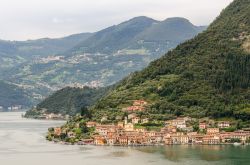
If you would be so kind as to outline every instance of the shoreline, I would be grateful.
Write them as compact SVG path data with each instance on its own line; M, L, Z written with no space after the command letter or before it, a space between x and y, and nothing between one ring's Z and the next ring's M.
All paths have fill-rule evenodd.
M181 146L179 145L188 146L224 146L222 145L229 146L229 145L236 146L249 146L250 144L250 143L236 143L238 144L232 143L227 143L211 144L197 144L193 143L183 144L152 144L139 144L123 145L118 144L110 145L107 144L99 145L92 143L85 143L81 142L73 143L61 141L57 141L53 140L52 141L46 140L55 144L66 145L67 145L84 146L82 145L91 146L101 146L118 147L143 147L152 146L156 147L163 146L176 146L174 145Z
M34 120L47 121L67 121L67 119L63 119L61 118L62 119L57 118L59 119L54 118L54 119L40 118L29 117L21 116L21 117L25 119Z

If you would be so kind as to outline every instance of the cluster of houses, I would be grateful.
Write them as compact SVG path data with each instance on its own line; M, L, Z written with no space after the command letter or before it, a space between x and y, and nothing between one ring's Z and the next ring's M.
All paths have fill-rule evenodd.
M224 132L219 130L230 127L230 123L226 121L223 121L216 123L217 127L211 127L211 121L203 122L199 122L199 128L201 133L195 131L187 124L195 119L188 117L184 117L171 120L165 122L165 126L159 131L148 131L144 128L136 127L134 123L137 123L139 119L142 122L139 117L135 117L131 120L135 122L133 123L128 121L127 117L123 122L119 122L116 124L104 125L96 123L91 121L86 123L86 126L90 128L92 127L95 128L95 134L93 134L91 139L82 139L83 144L106 145L131 146L148 145L161 145L184 144L219 144L234 143L231 141L236 139L243 144L244 144L249 140L250 136L250 131L239 130L232 132ZM61 128L55 128L54 133L59 136L61 132ZM67 135L70 138L74 138L76 133L72 132L68 132Z
M4 110L13 111L18 111L22 110L23 106L22 108L22 105L14 105L7 107L7 108L3 106L0 106L0 111L6 111Z
M240 130L233 132L220 132L220 128L226 128L230 127L230 123L222 121L223 122L218 122L218 127L209 127L209 125L202 121L199 125L199 129L205 131L203 133L194 132L192 127L187 127L187 122L193 120L187 116L183 118L178 118L174 120L166 121L164 127L159 131L148 131L143 128L134 128L134 123L127 123L126 118L124 123L120 122L116 125L94 125L92 122L87 124L88 127L95 127L98 134L98 135L93 136L93 143L96 145L156 145L187 144L217 144L228 143L232 142L232 139L238 139L241 143L245 143L250 137L250 131L244 131Z
M46 57L39 59L36 60L36 63L48 63L54 61L63 61L64 59L64 57L62 56L49 56L47 57Z
M144 111L145 109L145 107L148 103L146 101L142 100L135 100L133 103L133 105L122 109L123 111L132 112Z
M60 113L52 113L48 112L48 110L46 108L38 109L37 108L35 105L31 111L35 111L37 113L34 115L32 115L32 118L44 120L67 120L71 117L69 115L65 115Z
M99 80L96 80L88 82L81 84L83 83L76 83L78 82L68 84L67 86L71 87L72 88L79 88L83 89L84 87L97 88L103 85Z
M12 111L18 111L22 109L22 105L14 105L7 108L9 109L7 110Z
M48 120L64 120L65 118L69 118L69 115L63 116L65 115L59 114L49 113L51 114L44 114L44 117Z
M43 113L38 116L35 117L38 119L53 120L65 120L69 119L69 115L56 114L52 113Z
M199 119L188 117L181 117L171 120L165 121L160 130L156 131L150 131L146 129L143 125L149 122L148 118L139 118L135 112L142 111L145 109L148 103L143 100L134 100L133 105L123 109L123 111L129 112L128 116L122 122L122 118L119 118L119 122L116 124L100 124L96 122L90 121L85 124L89 128L94 128L95 132L91 135L91 139L81 139L81 143L85 144L106 145L111 145L126 146L133 145L137 146L142 145L160 145L183 144L224 144L238 142L244 144L250 141L250 130L240 130L229 132L223 131L226 129L232 127L231 123L227 121L215 121L208 118ZM67 133L67 138L75 138L77 134L72 131ZM53 133L59 136L63 130L60 128L55 128ZM106 120L104 116L102 120Z

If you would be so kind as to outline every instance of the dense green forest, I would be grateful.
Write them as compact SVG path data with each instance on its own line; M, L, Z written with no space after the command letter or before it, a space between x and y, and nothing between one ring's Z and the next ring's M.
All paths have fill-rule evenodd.
M136 99L143 99L150 103L149 108L141 115L147 115L152 119L156 119L160 120L173 117L174 116L187 115L195 117L230 118L246 121L250 120L250 53L249 49L250 41L250 0L235 0L230 6L223 10L220 16L209 26L207 30L196 37L182 44L159 59L150 63L148 67L139 72L135 72L120 82L117 87L96 103L91 109L97 121L101 116L107 115L111 121L115 115L123 114L121 109L132 104L132 101Z
M47 98L37 105L38 106L34 109L29 110L26 114L26 117L39 114L39 112L40 112L45 109L47 114L48 113L53 113L57 114L59 113L65 115L74 115L77 113L79 113L82 107L87 107L93 105L95 101L99 99L112 87L108 88L91 88L87 87L81 88L76 88L66 87L56 92Z

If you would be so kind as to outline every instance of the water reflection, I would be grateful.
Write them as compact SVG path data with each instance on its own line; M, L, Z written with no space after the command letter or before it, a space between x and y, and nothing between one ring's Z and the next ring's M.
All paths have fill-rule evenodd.
M154 147L146 146L145 147L141 147L135 148L136 150L146 153L151 153L149 154L153 153L160 152L160 149L161 151L162 147L157 147L159 146Z
M22 119L20 113L0 113L0 162L4 165L14 165L18 164L33 165L42 165L55 163L61 165L76 164L99 165L99 164L122 165L134 164L139 165L200 165L208 164L217 165L249 165L250 159L250 146L221 146L219 145L213 146L203 145L205 146L185 145L162 146L156 147L111 147L105 146L101 147L93 146L78 146L54 144L46 141L44 137L48 127L60 125L64 122L52 121L42 121Z
M249 161L250 160L250 156L246 156L250 154L250 147L248 146L237 146L237 147L229 145L169 145L171 146L153 147L145 147L137 148L137 150L144 153L153 154L160 154L164 157L163 158L168 160L172 162L182 162L186 160L192 159L201 160L207 162L217 162L224 163L228 162L232 163L233 162L237 164L237 159L241 159L245 163Z
M116 152L112 152L108 155L110 156L115 157L128 157L129 155L127 152L123 151L114 151Z
M186 154L185 153L186 150L180 150L175 147L175 146L171 146L169 147L165 147L161 153L165 156L163 157L171 161L177 161L175 162L180 161L181 161L181 159L185 157Z

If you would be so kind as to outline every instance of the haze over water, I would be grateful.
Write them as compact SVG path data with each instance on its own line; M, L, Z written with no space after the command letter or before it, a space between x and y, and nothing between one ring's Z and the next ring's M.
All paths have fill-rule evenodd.
M142 147L138 148L128 147L110 147L88 146L71 146L56 144L48 142L44 138L48 127L58 126L64 123L61 121L46 121L25 119L21 118L21 113L0 113L0 165L18 165L16 164L24 165L46 165L55 164L66 165L70 164L103 165L109 164L110 165L130 165L134 164L139 165L174 165L178 164L193 165L214 164L223 165L223 164L230 165L250 165L250 146L221 146L217 145L213 146L187 146L183 145L177 146L151 147Z

